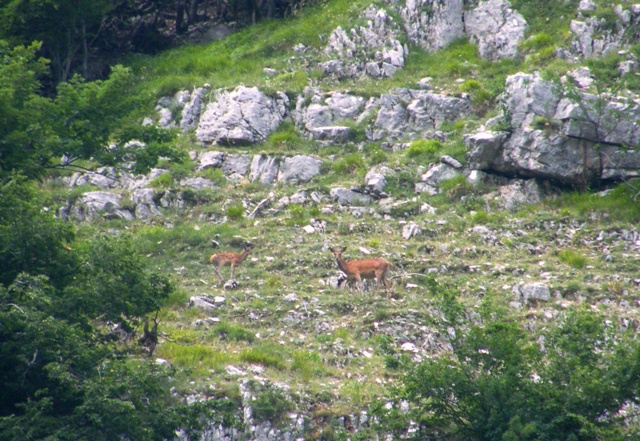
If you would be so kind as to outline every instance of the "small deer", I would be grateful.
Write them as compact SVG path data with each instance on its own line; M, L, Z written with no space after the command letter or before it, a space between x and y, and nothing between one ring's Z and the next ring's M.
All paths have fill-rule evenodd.
M209 261L213 266L215 272L219 279L223 280L218 270L222 267L227 265L231 265L231 277L229 280L235 280L235 267L244 261L247 256L251 253L253 246L251 245L245 245L242 253L220 253L214 254L210 257Z
M385 278L387 273L391 267L391 263L382 258L378 258L362 260L357 260L345 261L342 257L342 253L346 250L346 246L341 249L328 248L335 256L338 266L347 276L347 283L350 281L355 281L356 288L363 292L363 286L362 279L375 279L377 284L376 289L379 289L381 284L384 284L385 290L391 287L391 282Z

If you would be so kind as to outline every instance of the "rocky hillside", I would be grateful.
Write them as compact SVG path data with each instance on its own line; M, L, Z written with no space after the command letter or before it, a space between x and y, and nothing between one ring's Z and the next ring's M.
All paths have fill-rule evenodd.
M86 231L132 232L143 254L172 275L182 294L165 307L159 319L160 341L153 354L159 363L189 370L180 394L192 400L229 398L234 404L238 425L212 427L204 439L332 439L340 434L365 433L372 426L368 407L389 395L401 376L396 363L430 359L450 349L449 335L433 323L436 312L429 280L456 287L463 302L473 309L488 294L497 296L533 332L554 321L561 312L582 303L607 313L620 329L636 329L640 317L638 195L636 179L640 173L638 72L640 6L626 2L562 1L543 3L558 12L545 21L527 1L426 0L367 4L314 44L297 43L282 48L281 62L261 65L258 80L240 77L233 87L212 87L215 77L162 97L144 123L180 131L179 145L190 155L186 164L168 163L144 176L105 167L50 183L62 195L58 215L77 223ZM350 288L328 248L346 246L345 259L384 258L392 263L390 290L377 290L371 282L362 293ZM219 281L208 261L212 253L240 252L247 243L255 248L235 269L236 279ZM222 277L230 277L229 267L222 267Z

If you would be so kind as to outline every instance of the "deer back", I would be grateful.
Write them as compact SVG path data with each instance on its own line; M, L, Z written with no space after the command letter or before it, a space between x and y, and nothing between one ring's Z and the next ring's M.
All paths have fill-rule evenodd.
M346 272L353 274L357 273L364 274L372 274L377 271L387 271L391 264L384 259L380 258L373 258L375 259L355 260L345 262Z

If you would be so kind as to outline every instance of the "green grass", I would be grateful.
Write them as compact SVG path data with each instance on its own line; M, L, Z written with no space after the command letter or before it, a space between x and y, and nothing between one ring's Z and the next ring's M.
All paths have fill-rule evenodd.
M268 344L264 344L253 348L242 351L239 356L240 360L247 363L258 364L267 367L272 367L279 370L283 370L286 368L286 364L283 358L284 352L280 347Z
M569 249L566 249L559 252L558 256L560 261L576 269L581 269L585 267L588 263L588 259L584 255L577 251Z
M251 343L255 340L255 334L243 327L225 321L220 323L214 328L213 328L212 332L217 335L221 338L228 340L239 341L243 341Z
M636 179L627 183L620 184L604 196L597 194L585 192L576 192L566 193L555 199L547 202L551 206L564 206L569 212L577 214L582 219L586 219L595 214L608 217L623 222L627 222L636 223L640 221L640 204L637 199L637 196L640 191L640 184Z
M215 89L223 87L234 87L241 83L248 86L273 84L284 90L299 92L306 84L306 75L302 73L284 73L274 79L263 74L263 67L271 67L281 71L287 67L287 60L294 54L292 49L297 44L301 43L309 47L319 48L324 44L320 36L327 35L339 25L348 28L366 4L362 1L333 0L307 9L288 19L264 21L254 26L246 27L224 39L205 45L194 45L170 50L153 57L145 56L132 56L124 60L125 65L130 66L141 80L141 92L149 93L153 96L171 95L179 90L188 89L208 83Z

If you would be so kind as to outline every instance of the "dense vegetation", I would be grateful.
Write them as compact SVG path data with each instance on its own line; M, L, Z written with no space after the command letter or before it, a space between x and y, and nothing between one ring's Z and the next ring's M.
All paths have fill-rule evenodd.
M146 40L120 31L107 41L105 33L127 17L144 17L153 35L162 36L162 18L169 10L175 32L197 23L204 13L244 19L279 16L303 3L265 2L42 2L1 0L0 55L0 439L103 440L122 439L143 440L170 439L179 427L195 433L210 420L238 427L239 382L226 368L258 366L266 381L250 380L255 420L284 424L292 410L305 407L311 416L308 439L335 439L345 435L332 418L370 409L379 419L359 436L389 431L418 439L487 440L620 440L638 437L636 418L640 381L640 347L636 336L638 313L632 305L639 300L636 249L619 238L640 221L636 182L625 182L606 195L576 191L516 212L501 211L486 197L491 188L474 188L462 178L445 183L439 196L415 195L416 169L447 153L464 161L463 135L492 115L506 76L520 70L540 70L555 77L569 70L568 61L555 59L552 49L566 38L567 18L578 2L554 2L550 20L541 20L552 1L513 1L531 24L522 60L491 63L479 58L476 46L461 40L433 55L412 47L406 68L390 79L339 83L291 62L291 49L297 42L320 49L323 35L339 25L347 27L365 2L335 1L311 7L298 17L268 21L211 44L172 49L154 56L128 54L121 60L127 67L109 64L115 51L140 49L133 43ZM208 82L215 88L244 84L299 94L310 82L327 88L344 86L365 96L412 84L429 75L437 88L471 94L477 112L467 120L449 123L447 141L416 140L404 151L392 152L366 140L355 126L353 143L321 148L286 123L262 145L228 151L316 154L326 160L325 172L304 188L324 195L335 181L355 185L373 165L388 164L397 171L386 189L403 204L390 210L390 217L321 210L322 204L291 204L265 219L248 220L245 209L270 195L289 196L300 188L227 181L220 171L196 171L186 152L205 150L190 137L139 123L158 97ZM105 219L92 224L63 222L54 211L90 188L67 188L62 182L74 172L110 166L141 174L160 164L171 171L152 184L170 190L184 177L200 173L225 190L189 192L184 209L166 209L163 221L128 223ZM355 258L359 247L392 260L395 286L389 298L380 293L355 294L320 284L334 273L328 242ZM237 270L241 290L225 294L205 264L213 245L237 249L248 240L255 244L254 257ZM508 305L511 290L525 275L551 281L558 302L519 310ZM439 357L424 360L398 348L411 326L444 337L449 344ZM617 53L605 60L587 60L602 88L637 90L637 75L616 76ZM210 328L194 325L213 318L186 305L189 296L205 292L228 296ZM399 240L398 225L407 221L421 222L426 232L418 241ZM302 235L299 229L315 217L328 221L326 235ZM109 74L91 75L91 57L101 57ZM437 215L420 212L423 202L438 208ZM275 77L264 77L265 65L283 72ZM297 293L297 304L282 299L289 293ZM96 82L71 78L78 72ZM473 229L479 225L492 233L484 235ZM290 389L273 386L285 381Z

